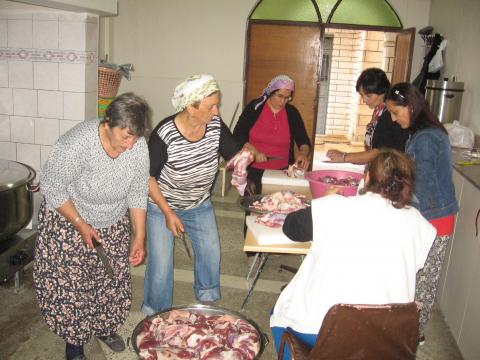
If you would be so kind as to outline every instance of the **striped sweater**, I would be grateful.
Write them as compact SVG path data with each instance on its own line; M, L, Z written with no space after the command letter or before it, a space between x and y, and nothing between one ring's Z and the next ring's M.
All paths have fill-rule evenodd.
M199 140L194 142L187 139L180 133L174 122L175 114L160 122L152 132L148 143L150 158L150 175L156 179L162 193L171 208L188 210L196 207L210 197L210 193L218 168L219 153L227 160L234 156L241 149L229 130L220 118L216 116L207 124L204 136Z

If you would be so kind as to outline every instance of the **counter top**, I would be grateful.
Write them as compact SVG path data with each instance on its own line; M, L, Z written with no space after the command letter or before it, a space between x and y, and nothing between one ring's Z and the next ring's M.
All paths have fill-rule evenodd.
M478 189L480 190L480 164L468 166L461 166L456 164L457 161L465 160L461 155L464 149L452 148L452 158L453 166L456 171L463 176Z

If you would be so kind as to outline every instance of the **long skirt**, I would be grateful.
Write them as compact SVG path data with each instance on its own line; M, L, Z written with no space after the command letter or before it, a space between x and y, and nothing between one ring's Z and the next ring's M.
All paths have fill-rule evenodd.
M425 326L431 316L434 304L443 263L450 238L449 234L436 237L427 257L424 267L416 273L416 282L415 301L416 301L422 304L419 321L419 336L420 338L424 337Z
M42 204L39 215L38 235L35 248L34 277L34 285L39 305L44 319L51 330L69 343L76 345L82 345L88 342L91 336L107 336L115 333L124 322L130 310L131 302L131 279L128 259L129 239L129 220L127 215L108 228L96 229L104 243L105 251L114 272L113 280L107 275L101 262L95 251L87 247L75 227L56 211L49 210Z

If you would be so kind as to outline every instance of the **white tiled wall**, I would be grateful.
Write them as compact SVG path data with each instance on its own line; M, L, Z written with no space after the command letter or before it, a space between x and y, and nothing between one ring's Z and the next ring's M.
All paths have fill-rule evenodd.
M94 15L52 11L48 10L37 13L5 12L0 15L0 158L24 162L38 170L48 157L52 146L60 135L83 120L95 117L97 109L97 67L98 17Z

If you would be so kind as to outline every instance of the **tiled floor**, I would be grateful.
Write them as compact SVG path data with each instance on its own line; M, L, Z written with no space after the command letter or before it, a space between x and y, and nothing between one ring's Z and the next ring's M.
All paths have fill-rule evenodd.
M64 359L64 344L57 336L50 332L42 320L37 306L31 284L31 268L27 272L27 280L24 290L17 295L10 287L0 287L0 359L25 360L56 360ZM222 248L222 300L218 302L218 306L238 311L246 293L247 285L245 275L248 269L248 262L242 251L243 241L243 220L241 212L235 203L237 196L231 191L228 198L214 198ZM284 271L279 271L279 264L285 264L296 267L300 262L299 256L270 256L255 290L245 308L243 314L257 323L269 337L268 312L274 304L282 286L291 279L292 274ZM427 341L418 351L417 358L424 360L449 360L462 359L439 311L435 311L434 315L427 327L426 333ZM178 245L175 252L175 282L174 305L194 303L192 263L187 256L183 245ZM139 310L142 299L144 266L132 269L134 299L131 313L120 332L125 340L130 337L135 326L144 316ZM102 360L106 359L119 360L136 359L136 355L129 349L119 354L112 353L93 338L86 348L90 360ZM262 359L275 359L275 353L271 342L266 346Z

